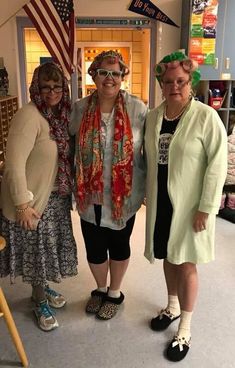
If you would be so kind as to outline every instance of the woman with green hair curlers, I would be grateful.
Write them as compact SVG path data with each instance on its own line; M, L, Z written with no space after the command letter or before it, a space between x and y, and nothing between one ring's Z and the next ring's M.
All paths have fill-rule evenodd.
M214 238L215 220L220 204L222 190L226 174L227 153L225 128L216 111L212 108L194 99L192 89L200 79L200 73L196 62L187 57L184 53L178 51L165 57L155 68L155 73L161 87L164 100L161 105L148 113L146 122L145 145L147 164L146 207L147 216L146 223L146 242L145 255L152 263L155 258L163 260L163 266L168 295L168 304L156 317L151 320L151 328L156 331L165 330L175 319L180 318L177 333L167 347L166 356L170 361L181 361L189 351L191 339L190 324L198 289L197 264L209 262L214 259Z

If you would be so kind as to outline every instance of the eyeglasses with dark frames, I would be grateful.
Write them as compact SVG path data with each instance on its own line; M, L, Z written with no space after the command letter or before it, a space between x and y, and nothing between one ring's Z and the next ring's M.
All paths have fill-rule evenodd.
M45 86L40 87L40 92L43 93L51 93L53 91L55 93L61 93L63 90L63 86L57 85L53 86L55 87Z

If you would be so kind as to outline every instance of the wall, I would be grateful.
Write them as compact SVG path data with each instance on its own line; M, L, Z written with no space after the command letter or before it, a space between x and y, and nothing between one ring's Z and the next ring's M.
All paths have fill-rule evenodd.
M9 93L13 95L20 93L19 88L18 55L18 49L16 33L15 16L0 28L0 41L1 47L0 56L3 56L5 65L9 73L10 85ZM89 7L87 0L74 0L75 8L75 15L83 17L87 16L100 17L106 16L121 17L138 17L138 15L127 10L130 0L89 0ZM155 23L158 31L157 50L156 60L158 60L167 53L180 47L180 29L158 22ZM152 2L171 18L175 23L180 25L182 0L152 0ZM15 6L15 1L1 1L1 19L3 18L3 14L9 14L9 12L14 13L13 9ZM21 16L26 16L23 10L16 15ZM160 94L158 92L156 102L158 104ZM156 87L158 91L157 84Z
M14 95L20 95L19 81L18 54L18 47L16 37L16 26L15 19L12 19L0 28L0 43L1 47L0 56L4 58L4 65L8 71L9 83L9 94Z
M163 23L161 22L157 22L157 47L156 62L160 61L164 56L180 48L180 40L181 28L177 28ZM177 1L171 0L173 1L166 1L160 7L163 12L178 25L181 26L181 11L182 1ZM156 80L156 94L155 92L156 100L156 105L160 104L162 100L162 94L158 83ZM158 6L156 0L154 3Z

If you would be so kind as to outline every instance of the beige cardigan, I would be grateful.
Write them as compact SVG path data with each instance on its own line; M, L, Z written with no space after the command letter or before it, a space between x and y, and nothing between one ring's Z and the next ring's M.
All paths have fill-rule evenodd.
M15 220L16 211L14 206L29 202L32 207L40 214L42 214L47 204L49 197L54 185L58 167L58 154L56 142L51 139L49 135L49 125L47 121L39 112L34 104L31 102L17 112L12 121L8 137L6 159L4 172L1 189L1 203L4 216L10 220Z

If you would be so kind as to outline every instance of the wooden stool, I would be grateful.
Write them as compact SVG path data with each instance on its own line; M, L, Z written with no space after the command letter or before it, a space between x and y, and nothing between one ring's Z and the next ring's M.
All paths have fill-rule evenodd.
M24 348L17 329L11 313L10 311L3 292L0 286L0 317L4 317L6 323L17 351L20 359L24 367L28 367L28 362ZM5 240L1 235L0 238L0 250L2 250L5 246L6 245Z

